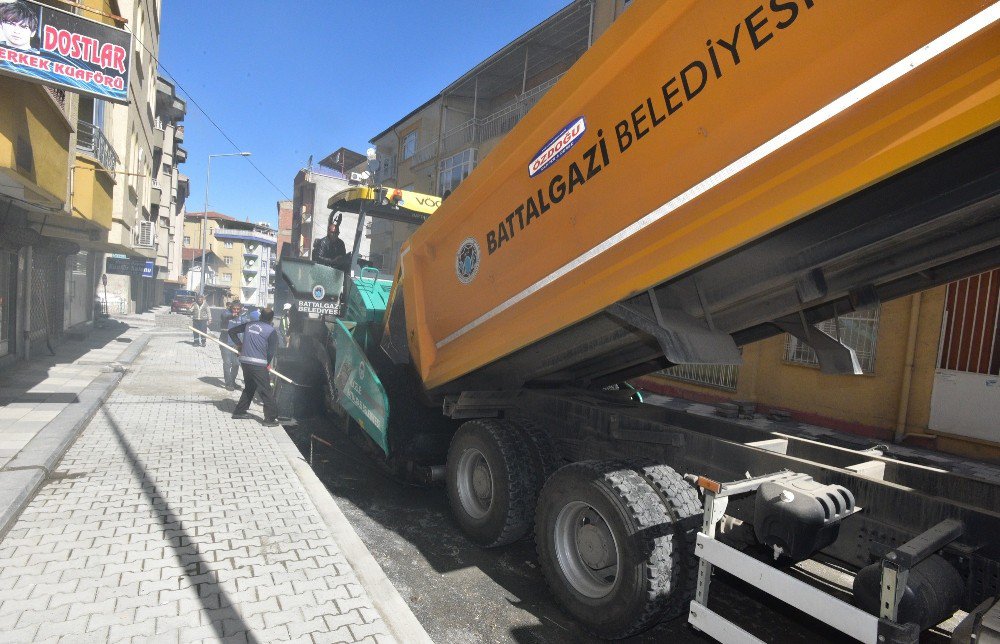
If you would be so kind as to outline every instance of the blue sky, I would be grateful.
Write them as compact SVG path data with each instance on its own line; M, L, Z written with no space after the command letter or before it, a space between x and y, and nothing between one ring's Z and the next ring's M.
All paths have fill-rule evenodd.
M343 145L364 154L367 141L443 89L448 83L534 25L566 5L568 0L461 1L455 0L297 0L290 2L191 0L165 1L161 26L160 63L242 150L251 151L253 162L291 199L294 176L312 154L317 161ZM243 158L213 159L209 209L256 221L276 222L276 201L284 197ZM189 100L184 146L189 160L179 168L192 179L188 211L203 209L207 155L236 151Z

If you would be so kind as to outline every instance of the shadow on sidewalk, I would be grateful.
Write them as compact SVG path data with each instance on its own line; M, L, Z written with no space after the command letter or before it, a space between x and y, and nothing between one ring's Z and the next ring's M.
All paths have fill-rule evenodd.
M193 584L202 607L219 639L227 637L223 630L231 630L228 636L244 632L250 644L257 642L250 627L243 619L217 580L216 575L200 552L199 548L158 488L149 476L141 460L133 450L110 411L102 405L101 410L108 422L135 476L142 483L142 491L153 508L163 531L169 530L180 533L175 546L172 540L170 546L185 575L194 582L194 575L204 579ZM216 608L208 599L215 594L219 596L219 604ZM223 629L226 620L233 620L236 624L230 629Z
M3 375L0 379L0 407L17 402L42 403L79 403L76 394L29 391L50 377L49 370L56 366L75 362L93 350L100 349L112 343L132 340L119 337L132 328L126 323L112 320L105 323L103 328L95 329L81 339L69 339L55 347L55 355L50 355L46 352L36 353L28 362L18 362L3 369Z

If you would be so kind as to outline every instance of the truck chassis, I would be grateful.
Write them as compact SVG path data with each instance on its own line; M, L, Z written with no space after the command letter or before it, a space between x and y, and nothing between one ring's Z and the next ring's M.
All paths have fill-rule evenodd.
M627 637L661 618L679 615L695 592L696 539L714 539L721 512L710 521L712 508L691 510L692 483L678 490L679 472L702 480L737 481L779 473L792 472L846 488L855 496L859 509L840 521L838 538L821 550L824 555L857 570L876 565L915 540L933 543L923 557L938 553L942 574L928 573L912 584L956 585L956 590L911 619L923 623L906 626L887 620L897 628L876 632L891 635L890 641L914 641L921 629L949 617L957 606L969 612L1000 594L1000 488L990 483L886 457L878 449L856 451L783 434L762 432L724 419L699 416L629 400L625 391L524 389L517 392L468 392L445 399L445 414L456 419L477 417L460 427L449 451L447 481L453 512L464 531L482 546L501 546L526 534L534 521L541 565L559 601L596 634L606 637ZM561 474L576 469L576 489L585 490L588 478L638 475L633 485L651 484L662 498L667 523L674 522L672 588L664 601L610 624L573 604L575 594L590 610L602 605L595 599L622 582L589 577L591 570L614 570L628 558L628 546L606 510L588 510L586 502L560 500L565 510L546 508L548 489ZM726 495L725 521L729 534L721 537L744 545L756 541L747 527L754 522L753 494ZM565 515L567 507L578 524L602 524L603 534L584 526L574 533L555 517ZM488 448L468 438L468 428L496 444ZM505 514L505 523L486 525L490 513ZM901 579L907 593L921 593ZM628 510L639 517L649 507ZM534 474L524 470L525 463L534 465ZM675 487L664 494L664 480ZM870 592L879 595L878 578ZM941 541L942 525L950 530ZM702 621L715 613L700 612Z

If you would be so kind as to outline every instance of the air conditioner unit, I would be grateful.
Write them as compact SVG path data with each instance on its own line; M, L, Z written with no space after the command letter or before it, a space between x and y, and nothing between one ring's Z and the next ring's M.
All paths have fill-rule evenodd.
M139 221L136 236L136 246L141 247L150 248L155 245L155 232L153 222L147 221Z

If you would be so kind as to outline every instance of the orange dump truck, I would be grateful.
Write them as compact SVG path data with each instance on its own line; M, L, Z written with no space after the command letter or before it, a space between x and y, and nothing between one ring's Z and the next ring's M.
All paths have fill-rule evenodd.
M960 607L982 617L1000 593L1000 490L989 483L899 461L888 450L858 452L641 404L616 386L634 376L680 363L737 364L740 346L778 333L789 332L813 347L827 373L860 373L854 352L813 324L993 267L1000 263L1000 4L984 1L745 0L636 3L566 74L404 245L376 344L356 379L340 367L361 427L392 460L445 479L455 519L470 538L485 546L503 546L534 530L541 568L561 605L595 634L612 638L632 635L667 617L687 614L691 600L705 608L711 567L694 549L714 537L719 519L748 529L753 545L782 560L801 561L821 551L856 572L853 604L819 604L811 612L860 641L908 641ZM691 623L719 638L742 638L708 610L690 612ZM372 404L356 397L365 378L384 387L384 400Z

